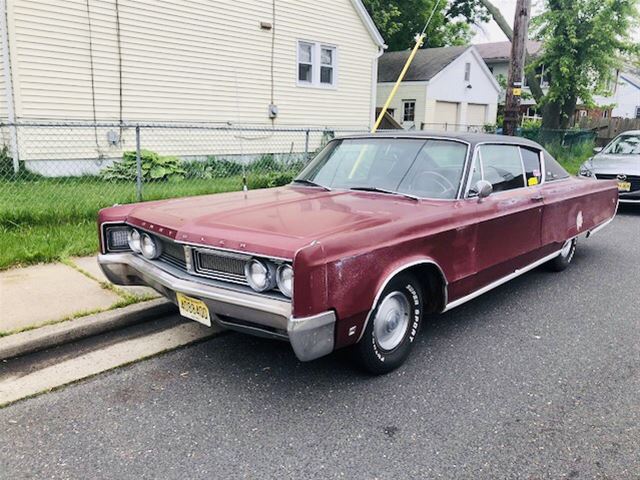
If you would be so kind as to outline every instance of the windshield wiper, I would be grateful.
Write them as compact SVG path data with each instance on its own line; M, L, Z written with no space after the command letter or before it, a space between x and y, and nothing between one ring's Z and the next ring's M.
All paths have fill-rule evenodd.
M328 191L331 191L331 188L328 187L317 183L307 179L299 179L297 178L293 180L293 183L297 183L310 186L322 188Z
M384 189L377 187L357 186L355 187L351 187L350 190L358 191L373 192L382 193L401 196L415 200L420 200L420 197L409 194Z

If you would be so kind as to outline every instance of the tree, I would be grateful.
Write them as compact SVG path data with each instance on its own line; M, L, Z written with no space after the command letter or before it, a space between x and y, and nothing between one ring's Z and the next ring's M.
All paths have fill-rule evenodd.
M436 10L426 31L426 40L421 48L455 45L463 45L469 43L472 34L467 21L452 18L447 15L448 9L446 0L414 0L364 0L364 4L381 33L387 44L389 51L405 50L411 48L414 44L415 35L420 33L436 5L438 5Z
M531 66L544 65L550 80L550 87L542 102L543 110L543 126L550 129L567 127L576 107L578 101L588 106L593 106L593 96L597 94L608 94L616 71L621 65L622 56L626 54L637 55L640 50L638 45L633 43L631 36L633 29L638 26L638 0L546 0L546 10L533 21L533 30L544 45L542 53Z
M543 41L542 54L536 59L527 58L526 78L533 96L543 110L543 127L547 129L567 128L575 110L578 100L587 105L593 105L593 95L605 92L624 55L637 58L640 47L632 42L631 34L638 25L638 0L545 0L543 13L533 20L532 30L537 38ZM471 21L488 16L494 19L510 41L513 33L510 25L490 0L455 0L448 11L449 15L462 15ZM540 64L544 66L550 81L550 88L545 96L534 71Z

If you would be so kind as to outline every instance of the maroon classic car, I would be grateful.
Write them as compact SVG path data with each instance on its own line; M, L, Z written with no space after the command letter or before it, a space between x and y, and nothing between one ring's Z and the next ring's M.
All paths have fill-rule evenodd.
M615 216L618 202L617 183L571 177L540 145L524 139L480 134L442 134L412 132L353 136L332 140L290 185L284 187L116 206L102 210L99 215L101 246L99 261L108 279L119 285L149 285L178 305L183 316L211 326L212 322L237 331L289 341L300 361L312 360L348 346L364 367L374 373L385 373L399 366L407 358L425 315L447 311L544 263L556 270L567 268L575 253L577 237L598 231Z

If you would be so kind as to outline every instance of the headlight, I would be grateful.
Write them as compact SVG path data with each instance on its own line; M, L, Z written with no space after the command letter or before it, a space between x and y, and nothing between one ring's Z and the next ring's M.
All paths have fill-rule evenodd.
M148 259L155 259L159 257L161 253L160 245L148 234L144 233L141 237L141 250L144 257Z
M587 177L591 177L594 175L593 174L592 170L588 167L586 163L582 165L581 166L578 173L579 173L580 176Z
M137 253L141 253L141 236L138 231L134 229L130 229L128 233L128 243L129 247L133 252Z
M278 268L277 273L277 283L278 287L282 293L286 296L290 298L292 297L293 281L293 268L287 264L283 264Z
M269 290L275 287L276 283L276 275L275 266L269 262L264 262L256 259L252 259L245 264L245 276L250 286L256 291L261 292Z

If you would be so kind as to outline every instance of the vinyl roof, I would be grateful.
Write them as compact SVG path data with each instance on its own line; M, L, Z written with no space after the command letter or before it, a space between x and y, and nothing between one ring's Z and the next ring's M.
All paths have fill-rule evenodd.
M423 138L425 137L443 139L450 139L463 141L473 145L486 142L497 143L520 145L534 147L539 149L543 148L539 144L526 138L483 133L465 132L451 132L420 130L394 130L365 134L347 135L336 137L339 138Z

